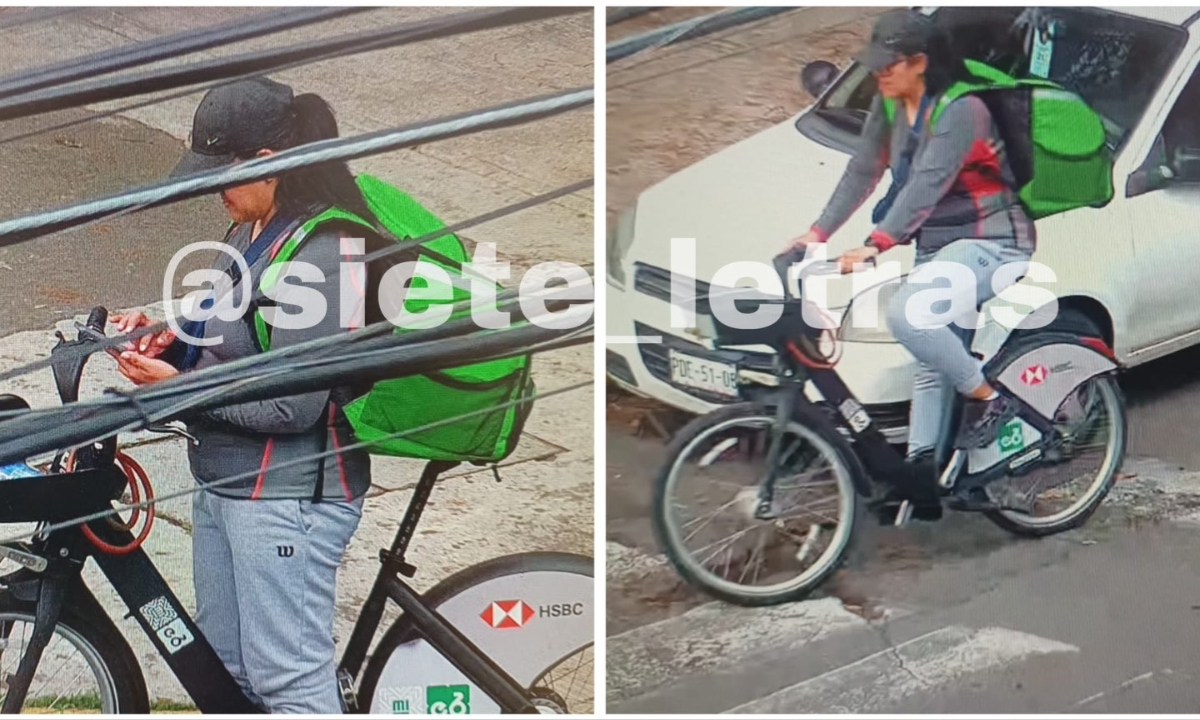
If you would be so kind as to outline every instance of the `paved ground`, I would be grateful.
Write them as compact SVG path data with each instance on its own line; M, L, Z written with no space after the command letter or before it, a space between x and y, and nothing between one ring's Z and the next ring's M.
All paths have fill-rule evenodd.
M632 437L624 398L610 397L607 479L608 585L608 700L613 712L960 713L1068 712L1141 713L1193 712L1200 701L1197 613L1200 609L1200 521L1200 450L1190 429L1200 425L1198 350L1144 366L1122 378L1129 405L1131 441L1123 478L1096 516L1081 530L1037 542L1012 539L982 517L954 514L938 525L915 524L903 529L867 527L853 561L810 600L770 609L745 609L710 601L681 583L665 563L649 528L651 480L664 452L660 440ZM807 8L780 18L634 60L610 72L608 94L608 218L665 176L791 115L810 101L797 82L804 61L820 58L842 63L862 39L876 9ZM612 37L686 16L657 14L615 26Z
M592 25L587 14L325 62L279 75L299 89L324 95L336 109L344 135L366 132L592 83ZM534 549L593 554L593 415L590 389L540 402L529 421L527 438L499 485L486 470L447 479L434 495L412 547L411 560L420 568L414 583L425 589L455 571L488 558ZM0 250L0 369L8 369L46 353L53 342L52 325L100 303L114 309L151 304L161 299L162 272L173 252L194 239L218 239L225 220L219 203L203 198ZM112 193L159 179L177 161L198 95L6 145L3 139L73 118L93 116L109 105L0 124L0 218ZM592 175L592 112L579 111L539 123L362 160L352 166L402 185L448 221L461 220ZM7 73L184 29L202 27L264 11L255 9L89 8L45 22L4 30L0 64ZM494 242L518 270L551 258L583 263L592 261L593 215L591 193L581 193L476 229L469 239ZM376 552L391 541L420 468L419 463L377 460L364 522L352 545L339 586L338 638L344 641L378 566ZM147 549L189 608L193 607L188 502L166 503ZM455 11L446 9L383 9L241 45L235 52ZM161 494L187 485L183 446L173 441L139 446L130 453L148 468ZM544 390L592 377L592 347L541 355L535 378ZM154 697L183 700L181 691L128 620L124 627L148 669ZM25 394L37 405L57 404L47 370L5 384L4 391ZM102 354L87 372L83 397L125 384ZM226 55L233 51L221 48L204 56ZM116 613L115 596L102 597Z

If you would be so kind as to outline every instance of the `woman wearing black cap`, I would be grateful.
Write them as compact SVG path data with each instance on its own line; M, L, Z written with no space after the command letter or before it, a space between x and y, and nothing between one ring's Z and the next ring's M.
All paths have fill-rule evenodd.
M843 273L899 244L916 243L915 269L890 302L886 319L893 334L918 360L912 401L908 448L909 457L932 482L931 456L941 428L946 394L952 388L968 397L966 430L957 443L962 447L979 447L995 440L1003 424L1014 415L1015 408L984 379L980 363L966 348L962 328L973 322L976 307L1003 290L992 281L1001 265L1027 262L1035 249L1035 228L1019 200L1001 137L985 103L970 94L947 103L933 128L928 120L943 93L966 74L965 66L951 54L949 41L929 17L915 10L895 10L879 16L870 43L858 58L877 78L878 89L857 150L824 212L807 234L793 242L793 248L826 241L872 193L887 168L892 171L893 185L873 213L875 228L864 246L843 254L839 260ZM909 303L927 281L918 268L932 261L955 263L974 274L975 283L956 283L954 290L965 294L951 305L968 311L949 322L920 303ZM932 512L937 497L930 481L926 510ZM894 102L894 119L888 119L883 100Z
M235 475L251 475L247 481L217 485L196 494L193 509L194 576L198 625L250 699L272 712L336 714L343 711L335 673L333 626L337 569L361 518L363 497L370 484L369 458L360 450L284 467L275 467L355 442L342 406L359 392L346 387L216 409L189 423L189 430L200 442L189 449L190 468L199 483L207 485ZM294 95L291 87L259 77L212 89L201 101L193 121L190 150L173 174L182 175L270 155L274 152L337 136L337 126L328 104L316 94ZM234 224L224 240L246 259L247 277L223 254L217 268L232 273L234 299L257 285L274 252L307 220L333 206L377 224L345 163L331 163L228 189L220 197ZM188 327L189 335L222 340L211 346L190 345L164 333L120 355L120 372L137 384L153 383L183 372L260 353L251 323L214 317ZM339 272L348 248L342 241L365 235L360 225L323 225L305 241L292 261L314 265L323 272L327 282L305 285L324 295L326 311L314 326L296 330L280 325L271 330L271 348L279 348L345 331L340 319L365 311L365 282L357 281L358 295L347 300L340 291ZM141 314L113 318L122 333L151 323Z

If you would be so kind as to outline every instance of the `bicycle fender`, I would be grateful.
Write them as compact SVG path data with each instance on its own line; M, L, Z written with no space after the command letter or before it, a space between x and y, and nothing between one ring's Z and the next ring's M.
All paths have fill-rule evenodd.
M996 381L1046 419L1052 420L1055 412L1073 391L1094 377L1115 371L1119 367L1111 356L1102 351L1103 343L1096 347L1089 340L1066 334L1049 333L1016 347L1011 354L1004 353L997 357L997 370L994 375Z

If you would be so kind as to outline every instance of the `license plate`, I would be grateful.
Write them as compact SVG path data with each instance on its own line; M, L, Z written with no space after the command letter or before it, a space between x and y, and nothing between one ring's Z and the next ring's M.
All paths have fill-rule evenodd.
M669 356L672 383L682 386L706 391L714 394L732 398L739 398L737 371L737 365L710 360L689 355L670 349Z

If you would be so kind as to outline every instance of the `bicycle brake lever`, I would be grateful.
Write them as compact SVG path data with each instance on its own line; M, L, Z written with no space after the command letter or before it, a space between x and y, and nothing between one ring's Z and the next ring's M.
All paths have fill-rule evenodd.
M193 446L199 446L198 438L181 428L170 425L152 425L146 427L145 430L154 433L174 435L187 439Z

